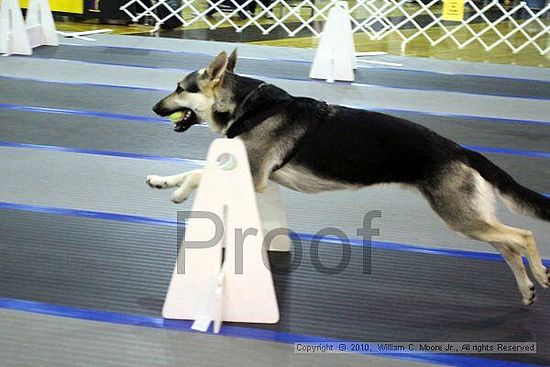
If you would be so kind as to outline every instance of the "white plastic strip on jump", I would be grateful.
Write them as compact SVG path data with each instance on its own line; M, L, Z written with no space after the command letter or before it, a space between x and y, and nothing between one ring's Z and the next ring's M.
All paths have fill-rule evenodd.
M13 54L28 55L32 55L32 48L44 45L57 46L58 42L53 16L49 5L48 0L30 0L28 7L26 21L24 21L20 5L18 0L3 0L0 4L0 53L9 55Z
M499 46L504 46L517 53L528 47L533 47L542 55L550 53L550 44L547 40L550 35L550 2L546 3L542 9L533 9L524 2L517 2L510 6L503 6L499 0L484 0L480 3L473 0L465 0L465 17L464 21L450 22L441 20L441 0L357 0L351 3L347 11L352 23L352 33L357 34L364 34L371 40L379 40L389 36L397 36L401 41L401 52L405 49L410 42L419 37L425 38L432 46L448 40L459 50L474 42L479 43L487 52ZM157 27L171 17L177 17L185 28L197 22L203 22L211 29L230 27L239 32L250 27L258 28L264 35L278 28L283 29L289 36L302 35L320 36L322 24L327 21L330 10L337 4L339 0L275 0L267 6L257 0L182 0L182 5L173 10L164 0L157 0L153 6L147 6L140 0L129 0L122 8L135 22L148 15L157 21ZM158 17L156 10L163 6L169 13L162 19ZM256 2L256 13L252 14L246 11L252 2ZM231 10L221 4L229 4ZM270 15L273 19L265 19L266 15Z
M286 225L286 219L279 221L284 214L278 191L272 187L265 194L269 198L263 205L264 210L274 211L276 215L263 217L268 223L261 221L244 144L239 139L216 139L210 146L207 160L194 202L191 216L189 220L163 308L163 317L170 319L196 320L191 328L206 332L213 321L215 332L219 332L222 321L260 323L276 323L279 319L278 306L264 241L263 227L278 227ZM287 238L278 244L271 250L290 251L290 242L286 233L282 232L277 237ZM204 212L219 218L218 231L212 218L206 220ZM225 157L225 164L219 164L221 157ZM223 225L223 232L219 233L219 225ZM214 240L215 233L220 234Z
M93 42L97 41L95 39L88 37L87 36L91 35L109 33L113 31L110 29L97 29L99 30L94 30L78 32L67 32L57 31L57 34L67 38L74 38L87 41Z

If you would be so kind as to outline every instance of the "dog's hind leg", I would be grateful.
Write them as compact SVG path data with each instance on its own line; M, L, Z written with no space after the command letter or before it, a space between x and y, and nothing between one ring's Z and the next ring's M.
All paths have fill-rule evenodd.
M527 255L530 267L532 272L536 279L543 288L550 288L550 269L543 265L542 260L540 255L532 231L524 231L526 232L523 236L525 239L527 246Z
M520 254L513 248L505 244L496 242L489 242L499 251L512 271L521 294L522 294L522 303L525 305L530 305L535 301L536 297L534 285L529 278L526 271Z
M526 230L510 227L500 223L494 214L494 191L491 185L482 178L478 172L467 166L460 163L456 163L449 166L420 185L420 189L432 207L451 228L471 238L490 243L501 253L514 274L519 289L523 297L523 303L527 305L533 303L535 299L533 285L527 274L522 261L522 255L527 257L534 276L543 287L548 287L548 273L542 262L531 232Z
M544 289L550 287L550 279L549 270L543 264L535 241L531 231L521 229L507 226L499 222L494 222L485 230L480 232L476 231L469 236L492 243L494 242L503 244L509 248L509 250L515 253L520 257L523 255L527 258L532 273L535 278Z
M474 231L466 234L470 237L478 240L485 241L491 244L500 252L511 269L523 298L522 301L524 305L531 305L536 299L534 286L528 276L522 260L522 255L528 251L525 239L521 234L517 233L515 228L508 227L500 223L496 222L491 224L487 223L485 228L478 228ZM529 257L529 262L531 265L532 261Z

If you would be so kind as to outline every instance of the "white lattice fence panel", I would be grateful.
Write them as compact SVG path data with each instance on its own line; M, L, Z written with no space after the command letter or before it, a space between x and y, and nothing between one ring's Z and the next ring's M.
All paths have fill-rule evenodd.
M440 0L431 0L427 5L420 1L412 3L408 0L358 0L350 9L350 14L352 21L354 33L362 32L368 35L371 40L380 40L391 34L396 34L404 40L406 37L402 31L413 28L422 29L422 27L417 20L418 17L431 17L432 21L425 27L429 28L436 22L438 18L430 8L434 4Z
M379 40L391 35L397 35L402 41L402 51L413 40L420 37L426 38L432 47L446 41L461 49L473 43L479 43L487 52L502 45L517 53L530 46L535 48L541 54L549 54L550 22L550 3L543 9L534 12L524 1L512 7L505 7L497 0L485 1L482 6L472 0L465 0L465 19L461 22L446 22L441 19L441 0L355 0L349 2L349 11L353 32L357 34L364 34L371 40ZM148 5L142 0L130 0L122 8L135 22L145 17L150 17L155 20L157 27L170 18L175 17L187 28L195 23L206 24L210 29L231 28L238 32L254 27L267 34L279 28L292 37L303 31L307 34L319 36L329 11L338 0L275 0L267 5L255 0L183 0L178 8L174 9L164 0L155 1L154 5ZM255 2L256 13L248 11ZM168 14L161 18L158 13Z
M326 21L329 9L339 0L318 1L310 0L291 2L284 0L275 0L267 6L255 0L212 0L208 1L202 0L182 0L182 5L175 10L163 0L157 1L153 6L148 6L141 0L130 0L121 8L135 23L145 17L152 17L158 26L170 18L175 17L186 27L190 26L199 21L205 23L211 30L223 27L230 27L239 32L250 27L257 27L263 34L267 34L277 28L283 29L291 37L303 30L307 30L317 37L323 28L317 25L321 22ZM161 18L157 15L158 11L163 8L169 12L165 17ZM253 3L257 6L254 14L248 10ZM270 19L266 20L267 15Z
M499 1L494 0L483 5L477 5L473 0L466 0L466 14L464 22L445 22L438 18L435 22L424 27L418 27L417 31L404 40L402 48L413 39L421 36L427 38L432 46L447 40L453 41L459 50L475 42L479 43L485 50L489 51L500 45L504 45L516 53L531 45L541 54L546 54L550 51L550 47L547 43L550 36L550 20L548 16L550 12L550 3L542 9L534 12L526 3L522 2L511 8L506 8ZM429 32L433 29L440 32Z

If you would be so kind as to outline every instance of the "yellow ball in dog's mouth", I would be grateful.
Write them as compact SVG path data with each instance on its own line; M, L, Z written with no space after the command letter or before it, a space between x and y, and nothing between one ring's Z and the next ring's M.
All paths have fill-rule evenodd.
M183 119L183 112L179 111L174 113L169 116L169 120L174 123L176 123Z

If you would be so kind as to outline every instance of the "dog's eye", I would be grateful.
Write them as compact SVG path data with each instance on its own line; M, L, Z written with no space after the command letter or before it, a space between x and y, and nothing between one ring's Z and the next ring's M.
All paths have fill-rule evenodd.
M183 92L185 90L180 86L178 85L175 92L178 93L178 94Z
M186 91L190 93L198 93L199 91L198 85L196 84L192 84L187 86Z

